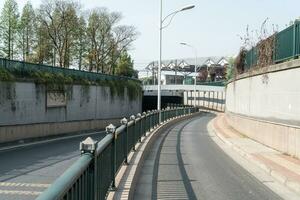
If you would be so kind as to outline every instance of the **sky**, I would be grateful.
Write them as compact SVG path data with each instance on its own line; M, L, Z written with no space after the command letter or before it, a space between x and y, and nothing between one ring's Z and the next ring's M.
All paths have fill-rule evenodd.
M178 44L181 42L186 42L196 47L199 57L210 56L229 56L237 54L242 43L238 35L245 35L247 24L250 30L258 30L263 22L267 17L270 31L273 24L277 25L281 31L290 21L300 17L300 0L190 0L163 0L163 14L164 16L188 4L193 4L197 7L191 10L179 13L174 19L170 26L163 31L163 59L170 59L190 57L194 57L194 52L189 48ZM139 33L139 37L134 43L130 52L135 62L135 67L138 69L144 68L150 62L158 59L159 55L159 10L160 0L75 0L81 4L83 9L91 9L95 7L106 7L111 11L118 11L122 13L123 17L122 24L132 25L136 27ZM30 0L36 9L43 0ZM26 2L26 0L17 0L20 10ZM0 0L0 7L1 9L5 0Z

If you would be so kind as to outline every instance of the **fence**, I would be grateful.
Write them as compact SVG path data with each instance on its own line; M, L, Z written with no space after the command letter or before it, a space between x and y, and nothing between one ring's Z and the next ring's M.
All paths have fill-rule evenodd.
M8 71L15 75L16 77L21 78L31 77L32 76L34 72L45 72L55 74L62 74L62 75L71 77L75 79L85 79L91 81L96 81L117 80L133 80L138 81L138 79L127 77L110 75L108 74L98 73L66 68L50 66L48 65L30 63L21 61L11 60L3 58L0 58L0 67L4 68Z
M285 29L275 34L275 42L273 54L273 63L277 63L285 61L289 59L293 59L299 56L300 54L300 21L296 20L293 25L292 25ZM257 51L257 47L253 47L253 48L248 51L247 50L245 62L246 69L248 69L252 67L257 65L258 54Z
M56 200L60 199L81 200L101 200L106 198L109 190L115 188L115 177L123 163L127 163L127 156L131 150L135 150L135 145L142 140L140 139L148 132L159 125L159 111L154 111L137 115L137 117L131 116L129 121L125 118L121 120L121 127L116 128L112 125L110 125L106 128L107 134L101 141L97 142L90 138L80 143L81 157L44 192L36 199L41 200ZM192 107L180 107L161 111L161 121L164 122L175 117L189 114L197 112L197 109Z
M218 81L204 82L198 82L197 80L197 85L201 85L214 86L221 86L221 87L225 86L225 81Z

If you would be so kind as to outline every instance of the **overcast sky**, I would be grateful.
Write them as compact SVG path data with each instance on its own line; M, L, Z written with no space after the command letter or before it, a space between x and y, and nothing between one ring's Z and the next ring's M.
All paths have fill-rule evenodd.
M259 29L263 21L268 17L270 27L274 24L278 25L280 30L292 21L300 16L299 7L300 9L300 0L164 0L164 15L168 14L173 11L187 4L195 4L196 8L192 10L181 13L176 16L170 27L164 30L163 35L163 59L192 57L193 53L191 49L179 45L180 42L184 42L189 43L197 47L199 56L214 56L233 55L238 53L241 42L237 35L245 35L247 23L251 30ZM159 0L78 0L85 10L96 7L107 7L111 11L118 11L122 13L124 17L121 23L125 24L134 25L140 33L138 40L134 42L133 48L130 52L138 68L144 67L148 62L158 59L158 44ZM43 0L30 0L36 9ZM20 10L27 0L17 0ZM2 8L4 0L0 0L0 7Z

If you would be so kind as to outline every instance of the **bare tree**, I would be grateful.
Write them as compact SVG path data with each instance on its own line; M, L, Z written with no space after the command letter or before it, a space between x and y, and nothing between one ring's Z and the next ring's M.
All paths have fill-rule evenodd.
M56 65L55 58L58 54L59 66L64 67L69 67L70 63L70 51L73 44L73 38L75 34L76 26L78 22L77 14L76 13L77 5L70 1L54 0L56 1L49 1L41 5L39 12L39 19L44 26L46 27L48 35L52 43L54 50L54 63Z

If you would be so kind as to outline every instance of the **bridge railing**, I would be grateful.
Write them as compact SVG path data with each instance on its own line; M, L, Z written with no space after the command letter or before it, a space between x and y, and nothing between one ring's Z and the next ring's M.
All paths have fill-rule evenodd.
M103 139L98 142L93 140L92 138L88 138L80 143L81 157L69 168L44 192L36 199L40 200L58 200L62 199L89 200L101 200L106 198L109 191L115 189L115 178L119 170L123 164L127 164L127 158L130 152L135 149L136 144L141 141L142 137L155 128L159 126L159 111L149 111L146 113L131 116L128 121L126 118L121 120L121 125L117 128L112 124L106 127L107 134ZM197 112L199 109L192 107L177 107L175 108L169 108L161 111L161 120L163 124L170 119L180 116L188 115Z

